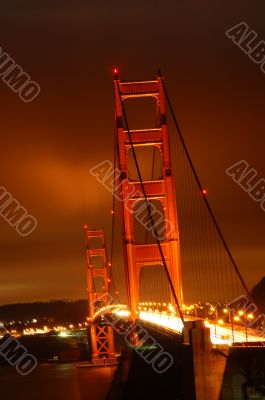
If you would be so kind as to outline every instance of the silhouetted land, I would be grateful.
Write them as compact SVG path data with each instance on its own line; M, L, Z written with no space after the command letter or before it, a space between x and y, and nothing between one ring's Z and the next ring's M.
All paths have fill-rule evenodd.
M15 321L20 321L24 323L33 319L44 319L51 320L57 323L77 323L83 321L85 321L88 315L88 305L87 300L68 301L62 300L60 301L41 302L31 303L26 303L12 304L0 306L0 321L4 323L14 320Z

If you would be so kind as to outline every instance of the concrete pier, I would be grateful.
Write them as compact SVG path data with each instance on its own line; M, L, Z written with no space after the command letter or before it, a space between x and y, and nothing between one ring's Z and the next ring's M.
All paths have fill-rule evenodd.
M218 349L213 349L210 338L210 329L205 327L204 326L203 321L194 321L187 324L184 329L184 340L189 342L192 346L193 352L194 372L195 378L196 400L219 400L221 392L224 372L226 367L227 357L228 351L218 351Z

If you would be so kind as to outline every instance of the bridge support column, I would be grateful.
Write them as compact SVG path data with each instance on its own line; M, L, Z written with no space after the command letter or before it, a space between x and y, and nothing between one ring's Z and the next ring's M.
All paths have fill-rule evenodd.
M122 82L115 76L114 85L116 108L116 121L120 177L121 181L120 187L121 208L124 224L124 250L127 262L126 269L129 308L133 319L137 318L139 302L139 290L141 271L146 266L163 265L164 260L181 308L182 302L182 285L178 223L175 193L175 185L172 172L169 142L169 136L162 79L160 75L153 81ZM130 99L144 97L156 99L156 110L159 127L154 129L140 129L128 131L128 126L125 122L124 107L124 102ZM128 155L131 150L133 155L138 150L147 146L154 150L158 149L161 157L161 176L157 179L146 180L142 179L142 184L139 175L135 182L132 178L130 169L128 165ZM154 200L160 202L165 216L158 221L154 221L154 216L158 210L149 210L152 215L158 238L161 243L164 259L163 261L158 249L156 237L152 244L142 243L137 243L135 239L135 223L134 218L138 218L136 213L148 215L146 203L144 207L140 206L140 213L136 209L140 202L145 202L147 198L149 205ZM139 111L143 112L140 104Z
M96 230L90 231L85 227L86 248L87 262L88 292L89 311L90 331L91 360L93 365L101 365L107 363L111 363L115 358L113 327L101 321L100 316L97 316L98 309L108 306L110 298L109 294L110 280L108 270L108 263L106 251L104 230ZM91 246L92 239L97 241Z
M184 342L192 344L196 393L196 400L219 400L221 392L223 377L227 360L224 354L215 349L212 348L210 337L210 329L203 326L203 321L190 321L185 323L184 334Z

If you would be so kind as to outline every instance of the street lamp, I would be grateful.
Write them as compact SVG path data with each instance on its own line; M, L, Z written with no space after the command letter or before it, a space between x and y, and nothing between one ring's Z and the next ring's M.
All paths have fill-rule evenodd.
M233 320L237 322L241 321L239 316L243 316L247 319L250 320L254 319L254 315L252 313L248 314L245 314L243 310L239 310L237 314L239 315L234 316ZM246 339L246 342L248 342L248 324L246 324L244 323ZM232 324L232 328L233 330L233 326Z
M218 321L218 309L216 305L216 307L212 305L211 304L210 310L212 313L215 312L214 317L215 320Z
M250 313L246 315L246 317L248 320L252 320L254 319L254 315L251 313ZM248 343L248 326L246 323L245 327L246 333L246 340Z
M229 316L229 312L227 308L224 308L223 310L223 314L227 315L228 317L228 322L230 322L229 318L230 320Z
M228 314L228 319L231 326L232 336L232 341L234 344L234 328L233 321L234 317L233 314L234 316L234 311L233 311L229 309L225 308L224 310L223 308L223 312L226 314Z

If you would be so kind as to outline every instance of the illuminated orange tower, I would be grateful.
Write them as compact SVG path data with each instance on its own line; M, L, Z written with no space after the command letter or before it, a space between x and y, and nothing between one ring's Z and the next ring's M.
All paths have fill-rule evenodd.
M85 232L87 263L88 292L89 312L89 317L91 332L92 363L96 365L101 363L103 357L114 358L115 356L114 348L113 329L111 325L106 324L97 318L97 311L101 308L107 306L109 303L110 295L109 297L110 280L108 272L108 264L104 231L102 230L88 230L87 226L84 227Z
M139 301L140 271L145 266L156 265L162 261L157 244L135 244L134 209L136 202L145 200L140 180L134 183L129 179L128 160L128 152L131 147L146 146L158 147L162 160L162 177L158 180L143 181L144 190L149 201L153 199L158 200L162 203L165 221L171 222L166 224L164 240L160 243L172 283L181 307L182 304L182 285L179 238L178 223L176 206L175 189L172 173L169 143L169 135L166 117L166 111L162 77L158 76L156 80L129 82L120 82L118 75L118 71L114 69L114 85L116 109L116 122L118 142L119 167L121 175L121 182L120 186L124 224L125 247L127 262L127 284L129 303L133 318L137 318L137 313ZM152 97L156 100L158 119L160 123L157 129L128 130L125 119L123 103L133 98L142 98L145 97Z

